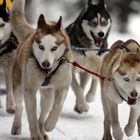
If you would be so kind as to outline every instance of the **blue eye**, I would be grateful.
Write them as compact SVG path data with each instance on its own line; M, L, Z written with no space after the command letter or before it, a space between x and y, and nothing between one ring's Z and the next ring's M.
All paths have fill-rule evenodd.
M58 47L56 46L54 46L51 50L51 52L56 51Z
M125 76L124 81L129 82L130 80L130 79L126 77Z
M139 76L136 80L136 81L140 81L140 77Z
M45 49L43 45L39 45L39 49L43 51Z

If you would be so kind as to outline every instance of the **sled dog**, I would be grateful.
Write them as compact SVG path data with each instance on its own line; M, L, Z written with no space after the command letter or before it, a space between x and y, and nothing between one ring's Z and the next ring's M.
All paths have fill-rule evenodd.
M104 0L100 0L98 4L94 4L93 5L92 0L88 0L88 3L86 7L80 14L76 20L66 28L67 31L69 35L72 47L73 52L74 60L83 66L98 73L100 72L101 63L102 63L103 54L103 50L108 48L107 47L107 40L111 25L111 19L109 14L105 6ZM92 102L94 99L94 97L96 90L98 79L94 76L93 75L92 80L90 88L86 95L86 99L83 93L85 89L89 76L86 72L78 70L77 68L73 68L72 71L72 83L71 85L74 92L76 96L76 104L74 110L79 113L86 112L87 112L89 107L88 106L87 102ZM76 78L76 74L77 72L80 78L80 84ZM98 49L98 51L87 51L86 48L89 49ZM77 48L82 48L86 50L80 50Z
M40 15L38 20L37 29L33 29L27 22L24 15L24 10L25 0L14 0L12 9L11 14L11 22L13 30L15 34L18 38L20 46L17 52L17 56L14 64L13 77L14 81L13 86L16 104L16 107L14 120L11 133L14 135L21 133L22 101L24 98L29 125L30 132L32 140L44 140L48 139L46 132L51 131L55 126L62 108L64 102L68 92L69 86L71 82L71 68L70 64L66 63L64 59L65 57L69 59L71 58L70 43L68 36L62 26L61 20L61 16L58 22L47 22L42 14ZM36 94L37 90L40 90L41 96L41 111L39 119L37 119L37 114L36 101L37 103Z
M121 41L118 41L114 43L110 50L108 54L104 57L101 69L101 75L105 76L106 77L111 79L109 80L101 81L101 94L104 113L104 133L103 140L112 140L111 131L110 129L112 128L113 135L116 140L122 140L123 138L123 133L118 120L119 116L118 115L118 104L122 103L124 100L130 107L130 113L128 123L125 128L124 131L125 132L127 136L131 136L133 133L135 125L138 119L138 130L139 136L140 134L140 118L139 120L140 112L139 108L140 106L140 45L134 40L129 40L125 42Z

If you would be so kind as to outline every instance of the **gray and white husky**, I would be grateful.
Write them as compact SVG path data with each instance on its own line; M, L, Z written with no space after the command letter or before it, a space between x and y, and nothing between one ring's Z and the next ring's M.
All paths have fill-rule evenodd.
M12 113L14 113L14 102L12 86L12 70L13 64L15 57L16 50L18 43L18 42L11 29L11 27L9 19L9 14L10 14L7 8L6 7L6 1L4 0L2 5L0 5L0 68L3 69L4 73L1 73L5 75L3 80L0 81L4 82L4 80L5 80L7 91L7 112Z
M88 0L88 3L86 7L80 14L76 20L66 28L68 33L69 34L72 47L73 50L74 60L83 66L98 73L100 72L101 62L102 64L103 53L106 48L107 50L107 38L110 30L111 24L111 19L105 5L104 0L100 0L98 4L94 4L93 5L92 0ZM76 96L76 100L75 111L79 113L86 112L88 111L88 105L86 101L90 102L93 101L96 90L97 82L98 79L96 77L92 76L92 82L89 90L86 96L86 100L83 94L89 75L83 71L78 70L77 68L73 68L72 73L72 89L73 89ZM78 82L76 78L76 73L78 73L80 77L80 85ZM89 49L96 49L99 51L86 51Z

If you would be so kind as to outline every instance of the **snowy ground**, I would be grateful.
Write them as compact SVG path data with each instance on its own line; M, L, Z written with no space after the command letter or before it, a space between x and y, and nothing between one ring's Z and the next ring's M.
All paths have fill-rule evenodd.
M98 84L98 88L96 96L95 101L94 103L89 104L90 108L89 112L80 115L74 112L73 109L75 102L75 97L70 88L68 95L68 96L66 100L58 122L55 129L50 133L49 134L50 140L101 140L103 133L103 114L100 97L100 88ZM22 134L19 136L11 136L10 134L13 118L13 116L6 113L5 112L5 96L2 96L2 100L3 102L4 108L0 109L0 140L29 140L30 135L29 134L27 119L26 114L24 109L22 124L23 124L22 130ZM140 22L140 18L136 17L138 18L132 18L131 21L133 21L130 25L130 32L131 33L122 35L113 31L111 31L109 39L109 43L110 45L115 41L119 39L126 41L128 39L132 38L140 42L139 28ZM123 129L128 120L129 106L125 103L119 105L120 119L120 121ZM129 138L125 136L123 140L140 140L140 139L137 135L137 128L135 128L135 131L132 137Z

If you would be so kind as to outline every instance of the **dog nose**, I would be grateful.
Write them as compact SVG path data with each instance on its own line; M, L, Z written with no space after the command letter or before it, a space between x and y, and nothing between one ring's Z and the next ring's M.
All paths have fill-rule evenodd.
M138 94L135 90L130 93L131 97L133 97L134 98L138 96Z
M42 64L43 67L45 68L49 68L50 64L48 61L44 61Z
M104 32L99 32L98 35L99 37L103 37L104 36Z

